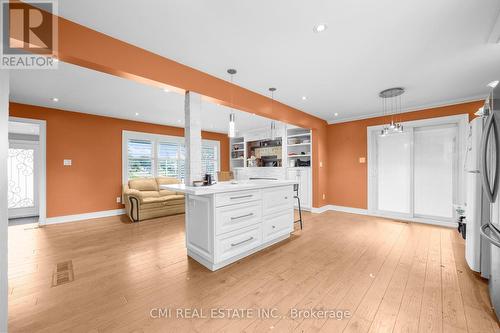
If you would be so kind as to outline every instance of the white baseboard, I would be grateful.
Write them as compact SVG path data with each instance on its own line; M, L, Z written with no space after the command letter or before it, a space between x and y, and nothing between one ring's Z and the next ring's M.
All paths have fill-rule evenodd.
M43 225L56 224L85 220L98 218L114 216L121 215L126 213L125 209L116 209L112 210L93 212L89 213L61 216L46 218L45 221L39 221L39 224Z
M326 206L318 207L320 208L312 207L311 212L314 213L319 214L327 211L330 210L330 205L324 205Z
M382 215L371 212L366 209L364 209L349 207L333 205L326 205L321 207L312 209L312 213L322 213L328 211L335 211L355 214L369 216L377 217L408 222L411 222L427 224L441 226L451 228L455 228L457 224L450 222L435 220L419 218L407 218L394 216Z

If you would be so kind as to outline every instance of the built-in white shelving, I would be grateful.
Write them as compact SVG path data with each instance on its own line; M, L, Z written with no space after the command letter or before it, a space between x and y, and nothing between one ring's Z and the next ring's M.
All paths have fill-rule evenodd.
M245 161L246 151L245 142L243 137L236 137L238 138L234 138L230 139L230 145L231 165L231 169L235 168L244 167L245 165Z
M310 167L311 163L312 145L311 146L312 138L311 132L309 129L305 129L296 127L287 128L287 137L286 141L287 147L287 167Z

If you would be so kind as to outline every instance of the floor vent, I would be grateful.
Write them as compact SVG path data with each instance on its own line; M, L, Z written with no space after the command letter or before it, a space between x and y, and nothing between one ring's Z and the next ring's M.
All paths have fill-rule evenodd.
M62 263L57 263L55 268L54 271L52 281L52 287L58 286L67 283L72 282L74 279L73 265L71 259L70 261L60 262Z

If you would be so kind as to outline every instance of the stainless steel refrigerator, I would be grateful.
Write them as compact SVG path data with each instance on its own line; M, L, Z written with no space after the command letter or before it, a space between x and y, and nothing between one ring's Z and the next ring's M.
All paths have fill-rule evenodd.
M489 113L488 117L485 124L481 141L480 169L480 173L482 181L483 191L487 200L490 204L490 217L488 223L483 223L480 229L481 235L490 245L490 261L489 292L492 304L496 312L497 318L500 318L500 200L498 195L500 179L500 86L496 86L491 93L484 107Z

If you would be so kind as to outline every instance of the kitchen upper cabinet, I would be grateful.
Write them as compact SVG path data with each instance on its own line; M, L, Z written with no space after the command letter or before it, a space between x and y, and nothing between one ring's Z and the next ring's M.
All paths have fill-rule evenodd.
M301 208L310 210L312 207L312 176L310 168L288 168L287 173L287 179L297 181L299 184L299 196L301 203ZM295 202L295 206L298 207L296 200Z

